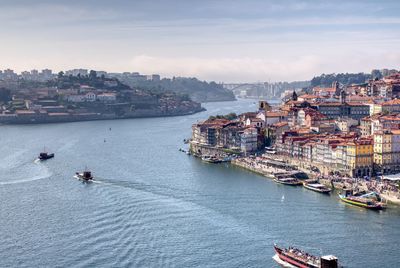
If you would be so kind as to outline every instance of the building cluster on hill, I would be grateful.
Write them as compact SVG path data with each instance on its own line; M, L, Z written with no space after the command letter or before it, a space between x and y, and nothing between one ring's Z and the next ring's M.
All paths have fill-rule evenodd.
M192 101L184 96L173 93L155 93L142 89L132 88L123 84L118 79L99 76L94 70L85 75L87 70L79 69L69 75L60 72L54 79L43 82L19 80L15 81L6 80L0 81L0 123L41 123L123 118L188 114L204 110L200 104Z
M4 70L0 70L0 80L9 81L17 81L22 79L29 81L38 81L42 82L50 80L56 78L58 74L54 73L49 69L44 69L40 71L34 69L30 71L23 71L19 74L11 69L6 69ZM145 75L137 72L110 73L103 71L96 71L98 76L103 76L109 78L129 78L138 81L157 81L161 80L160 75L156 74ZM78 68L80 69L73 69L65 71L62 75L69 76L88 76L91 72L87 69Z
M262 152L265 146L273 147L272 153L290 162L311 170L316 170L327 175L336 173L344 176L361 177L400 172L400 98L400 73L395 73L381 79L370 80L363 84L347 86L343 86L335 82L330 88L315 87L307 94L298 94L293 92L291 98L286 100L278 107L271 107L266 101L260 101L257 112L243 113L233 120L220 119L208 120L193 125L191 145L193 153L200 154L216 154L220 152L233 151L239 154L248 154Z

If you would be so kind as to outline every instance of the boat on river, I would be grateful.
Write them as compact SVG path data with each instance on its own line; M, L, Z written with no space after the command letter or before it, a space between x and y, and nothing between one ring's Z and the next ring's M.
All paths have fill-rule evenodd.
M315 183L304 182L303 185L304 188L317 192L321 193L328 194L330 193L332 189L322 184L314 182Z
M204 162L211 163L221 163L222 161L222 160L215 156L203 156L202 159Z
M38 159L42 161L50 159L54 157L54 153L49 153L45 150L47 149L45 147L42 152L39 154Z
M385 204L376 200L372 198L370 198L370 194L363 195L359 196L350 194L352 193L350 192L352 191L346 190L342 192L344 193L339 194L339 198L344 202L353 205L373 210L381 210L386 208Z
M274 181L281 184L293 186L297 186L302 184L303 183L299 180L295 178L289 177L277 177L273 179L275 180Z
M74 177L84 182L89 182L93 181L93 177L91 171L90 171L86 169L82 172L76 172Z
M322 257L315 256L297 248L293 247L286 248L280 247L274 243L274 249L276 254L273 258L275 261L284 267L288 267L311 268L338 268L338 260L335 256L331 255L322 256Z

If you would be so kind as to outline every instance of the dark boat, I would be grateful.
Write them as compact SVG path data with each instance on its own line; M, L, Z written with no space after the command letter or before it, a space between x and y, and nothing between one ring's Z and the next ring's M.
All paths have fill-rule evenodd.
M276 254L273 259L281 265L285 267L313 268L338 268L338 261L336 257L332 255L330 255L319 257L310 254L306 252L299 249L293 247L285 248L280 247L275 244L274 247Z
M44 148L43 152L40 153L38 157L38 159L42 161L45 160L49 159L54 157L54 153L50 153L50 154L47 152L45 148Z
M85 181L83 182L88 182L93 181L93 177L90 170L89 172L86 168L85 171L84 171L80 173L81 172L76 172L76 173L75 177L80 180Z

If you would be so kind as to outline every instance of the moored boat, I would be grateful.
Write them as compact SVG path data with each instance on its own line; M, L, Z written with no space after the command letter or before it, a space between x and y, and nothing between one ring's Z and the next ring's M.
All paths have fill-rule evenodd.
M383 203L367 197L361 196L355 196L350 194L350 191L344 191L344 193L340 194L339 193L339 198L344 202L353 205L373 210L381 210L386 208L386 205Z
M318 183L310 183L304 182L303 185L304 188L317 192L321 193L328 194L331 192L331 188L325 186L325 185Z
M299 180L295 178L289 177L277 177L273 179L275 180L274 181L281 184L293 186L297 186L302 184L303 183Z
M302 250L292 247L286 248L280 247L275 244L274 247L276 254L273 259L283 266L288 267L311 268L338 268L338 261L336 257L332 255L330 255L319 257L310 254Z
M221 163L222 161L222 160L215 156L204 156L203 155L202 160L209 163Z

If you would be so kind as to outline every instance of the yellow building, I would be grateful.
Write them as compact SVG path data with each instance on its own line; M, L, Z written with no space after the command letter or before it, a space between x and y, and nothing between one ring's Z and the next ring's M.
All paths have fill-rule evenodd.
M372 106L370 110L370 115L372 115L377 114L382 112L382 105L380 104L372 104Z
M353 177L357 177L370 176L372 175L373 163L374 150L373 149L373 142L372 138L360 138L347 143L346 156L346 165L349 171Z

